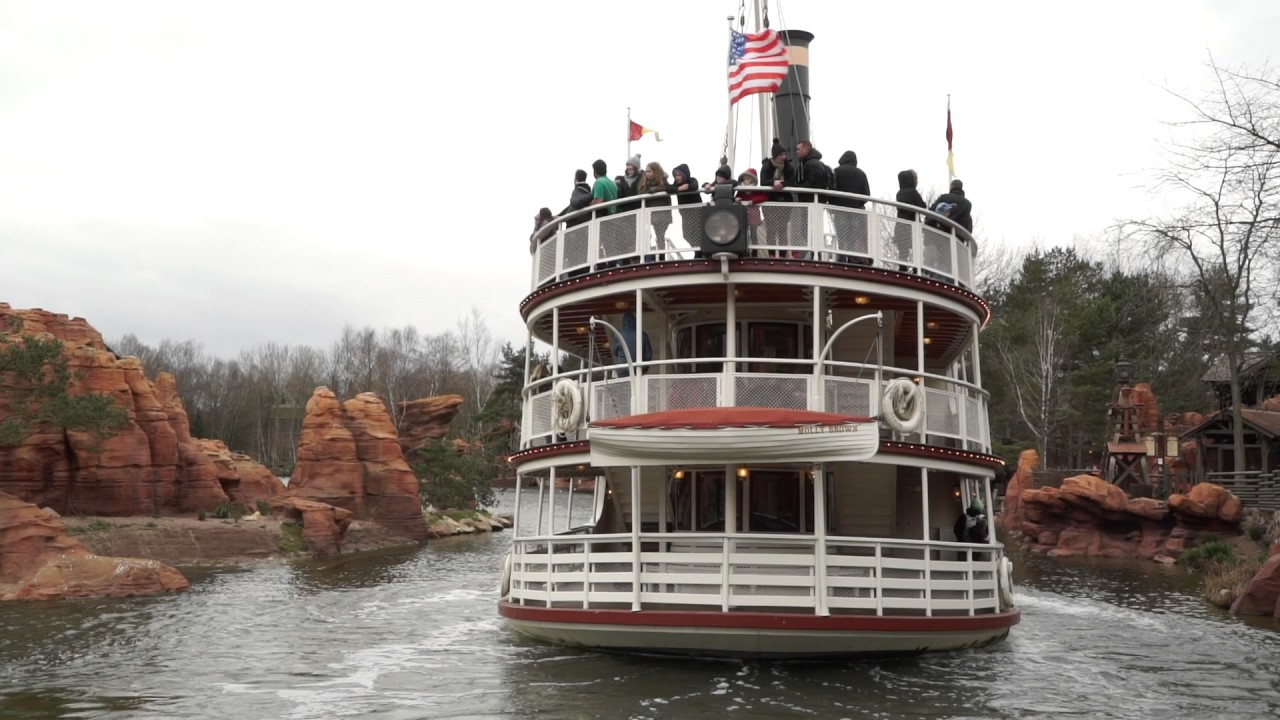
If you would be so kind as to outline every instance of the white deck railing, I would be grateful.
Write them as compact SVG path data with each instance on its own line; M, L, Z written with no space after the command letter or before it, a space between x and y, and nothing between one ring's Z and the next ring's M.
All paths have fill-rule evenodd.
M639 554L634 553L631 534L551 536L518 539L513 544L510 601L549 607L599 608L624 606L636 610L679 606L720 610L809 611L815 614L918 615L973 615L999 612L997 573L1003 546L939 542L833 537L825 538L826 554L819 554L814 536L772 535L729 535L710 533L641 534Z
M620 365L596 369L588 386L586 371L569 372L537 381L525 387L523 442L525 448L549 443L558 439L553 423L552 389L560 379L571 379L584 389L586 408L577 432L565 434L565 440L586 439L588 422L646 413L704 407L759 407L799 409L878 418L882 393L881 384L899 376L924 378L926 414L916 432L902 439L922 444L961 448L977 452L990 452L987 422L987 393L973 384L951 378L889 366L878 372L873 365L829 361L823 363L824 373L813 373L814 361L720 357L639 362L632 377L597 379L627 367ZM802 374L743 372L731 368L761 361L810 369ZM726 369L711 373L675 373L676 367L719 363Z
M924 275L971 288L977 247L971 234L945 218L913 206L840 192L804 190L808 194L821 196L822 203L770 202L750 207L750 218L758 218L759 224L748 225L753 256L807 259L857 265L866 265ZM534 289L554 281L620 265L693 259L701 233L701 217L708 205L643 206L639 209L605 215L610 206L675 200L678 196L658 194L630 198L565 215L539 231L532 264L532 285ZM899 211L915 213L915 221L898 218ZM862 209L840 206L850 201L866 203Z

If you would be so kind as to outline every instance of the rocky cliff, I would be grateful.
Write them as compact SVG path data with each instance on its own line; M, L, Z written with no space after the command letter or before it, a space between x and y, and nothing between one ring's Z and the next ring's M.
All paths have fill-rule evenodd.
M54 512L22 501L14 496L0 492L0 600L37 600L82 597L126 597L186 590L190 584L176 569L152 560L96 556L67 533L67 528Z
M1239 498L1217 485L1202 483L1193 487L1187 495L1173 494L1167 503L1150 498L1129 498L1122 489L1090 474L1064 478L1061 487L1032 488L1030 479L1038 461L1034 451L1024 451L1006 490L1006 503L1001 525L1005 530L1019 533L1032 550L1056 556L1089 556L1175 559L1202 533L1238 534L1243 507Z
M18 310L0 302L0 327L22 326L7 342L16 342L23 334L58 339L73 376L71 393L105 393L129 413L129 424L100 441L89 434L39 427L17 447L0 447L0 490L62 514L125 516L208 510L232 498L250 504L281 490L263 477L270 471L242 456L229 466L219 466L199 441L191 437L187 416L173 378L163 373L153 382L147 379L137 358L119 358L107 348L100 334L84 320L41 310ZM6 416L14 379L0 375L0 420Z
M406 537L419 541L427 539L428 531L421 509L417 481L405 458L393 423L382 400L372 393L363 393L341 404L327 387L316 388L307 404L298 451L298 461L289 485L289 496L321 502L349 511L355 519L371 519Z

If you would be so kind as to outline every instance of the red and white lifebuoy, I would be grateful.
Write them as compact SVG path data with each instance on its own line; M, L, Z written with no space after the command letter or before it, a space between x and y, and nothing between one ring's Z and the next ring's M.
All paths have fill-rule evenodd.
M908 378L899 377L889 382L886 386L882 397L881 416L885 423L896 432L903 434L913 433L921 424L925 411L925 398L923 388Z
M562 378L552 389L552 423L555 430L558 434L564 435L578 431L583 416L583 398L578 384L572 380Z

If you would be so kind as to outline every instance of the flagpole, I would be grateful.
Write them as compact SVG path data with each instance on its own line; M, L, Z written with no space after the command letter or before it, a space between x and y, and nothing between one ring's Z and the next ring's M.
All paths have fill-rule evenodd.
M947 94L947 135L948 151L947 162L949 178L949 182L955 180L952 146L952 135L953 137L951 122L950 104L951 94Z
M630 108L628 105L627 112L627 144L626 153L624 157L629 159L631 156L630 148L631 144L631 123Z
M734 124L733 120L734 114L734 104L730 101L728 105L727 128L725 158L728 162L723 164L729 164L732 168L736 146L736 141ZM734 15L729 15L727 18L729 32L728 37L732 47L734 29L733 28ZM729 91L726 84L726 99L729 100Z

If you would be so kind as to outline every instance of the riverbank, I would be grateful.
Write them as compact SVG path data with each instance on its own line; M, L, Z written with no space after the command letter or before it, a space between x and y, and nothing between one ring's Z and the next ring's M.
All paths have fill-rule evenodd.
M270 558L286 558L306 554L306 548L297 525L277 516L252 515L237 520L208 518L201 520L195 516L129 517L68 516L61 518L70 534L97 555L150 559L171 565L240 564ZM355 520L349 524L342 543L342 555L416 545L412 540L391 532L377 523ZM505 529L510 524L500 517L469 513L455 513L428 519L434 538Z

